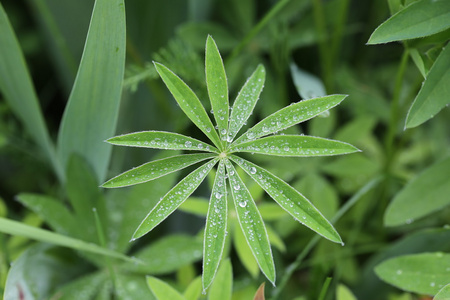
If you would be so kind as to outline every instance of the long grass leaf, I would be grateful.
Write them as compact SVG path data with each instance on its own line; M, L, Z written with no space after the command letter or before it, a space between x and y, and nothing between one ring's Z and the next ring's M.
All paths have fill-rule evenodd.
M142 132L137 132L118 136L108 139L107 142L116 145L136 147L171 150L192 150L214 152L218 152L218 149L206 143L200 141L196 139L175 133L158 131L144 131Z
M179 155L153 161L127 171L109 180L101 186L105 188L114 188L134 185L156 179L204 160L215 156L212 154L202 154L191 154Z
M116 126L124 73L125 53L125 12L123 0L96 0L94 7L84 50L75 82L64 113L58 137L58 153L61 163L65 169L69 157L73 153L77 153L83 156L92 166L100 183L104 181L111 152L111 146L103 142L114 134Z
M347 143L323 138L309 136L287 135L278 135L276 136L271 136L243 143L231 148L230 151L247 152L281 156L299 156L303 157L312 156L328 156L352 153L360 150Z
M326 220L320 212L315 208L311 202L300 193L288 184L268 171L250 162L236 156L232 156L231 159L236 163L256 181L277 203L298 221L324 237L334 242L343 243L339 235L330 222Z
M219 160L216 158L198 168L183 179L162 198L143 220L136 230L133 236L133 240L134 240L144 235L150 231L165 219L183 203L197 188L201 184L208 173L217 162Z

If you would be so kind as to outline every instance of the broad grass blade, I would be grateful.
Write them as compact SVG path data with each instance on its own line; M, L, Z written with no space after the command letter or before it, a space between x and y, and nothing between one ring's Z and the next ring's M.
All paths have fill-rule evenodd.
M209 291L208 296L208 300L213 300L217 299L224 300L230 300L232 296L232 288L233 280L232 267L230 259L225 259L222 263L217 273L217 275Z
M0 56L0 90L8 104L23 124L26 129L37 145L41 147L47 158L52 164L55 171L60 179L64 178L64 174L58 162L53 144L49 136L48 132L36 94L34 87L27 69L24 57L11 25L1 3L0 4L0 43L1 47Z
M205 64L206 78L206 82L211 105L220 136L223 141L227 140L227 134L229 114L229 107L228 90L227 79L223 62L216 44L212 37L208 35L206 45Z
M291 135L278 135L276 136L271 136L243 143L231 148L230 151L247 152L264 154L268 155L285 156L299 156L303 157L314 156L328 156L352 153L360 150L347 143L318 137Z
M255 203L246 187L234 168L228 160L224 163L226 164L228 177L238 219L240 226L251 249L259 265L261 270L272 284L275 282L275 268L271 249L266 229L264 223Z
M83 54L75 82L64 113L58 137L58 153L61 164L65 168L71 153L77 153L83 156L92 166L100 183L104 181L111 153L111 145L105 144L104 140L112 136L115 132L121 95L125 61L125 12L123 0L96 0L94 7Z
M149 213L138 227L133 236L133 240L134 240L144 235L150 231L165 219L193 193L202 182L214 165L217 163L218 159L216 158L198 168L183 179L164 196Z
M450 45L447 45L442 51L436 60L428 73L425 81L416 98L411 106L406 119L406 128L413 128L429 120L443 108L450 103L449 91L448 87L450 80ZM446 2L450 4L450 0Z
M256 181L277 203L298 221L324 237L336 243L342 243L340 236L334 228L313 205L309 200L288 184L268 171L250 162L236 156L232 156L231 159L236 163Z
M265 80L265 70L263 66L259 64L257 68L244 85L240 91L234 103L232 108L230 120L227 140L232 141L236 135L248 119L252 112L259 98L261 92L263 88Z
M76 250L84 251L93 253L117 258L135 263L137 261L122 254L99 246L92 243L88 243L74 238L69 237L46 230L27 225L20 222L15 221L3 218L0 218L0 232L16 236L22 236L31 239L66 247Z
M312 118L319 114L328 110L336 106L346 98L346 95L331 95L325 97L310 99L301 101L286 107L267 117L251 128L236 140L232 145L235 146L247 141L256 139L260 137L275 133Z
M214 152L219 153L218 149L196 139L175 133L159 131L142 131L144 132L139 132L121 135L108 139L107 142L116 145L147 148L171 150L192 150Z
M420 0L413 3L397 13L379 26L372 34L367 44L375 44L386 43L394 41L404 40L418 38L428 36L440 32L450 27L450 1L446 0Z
M148 286L157 299L162 299L181 300L185 300L185 299L178 291L162 280L159 279L155 277L150 276L146 276Z
M225 173L225 169L223 161L220 161L216 174L214 185L212 190L206 223L203 249L204 253L203 264L202 285L204 291L208 288L214 278L220 263L225 243L227 223L227 194Z
M154 64L158 73L173 96L183 111L188 117L220 150L221 148L221 141L211 121L199 99L186 83L185 83L176 75L173 72L163 65L155 62Z
M204 153L200 154L189 154L179 155L167 158L156 160L142 165L125 172L109 180L101 186L105 188L114 188L128 186L150 181L182 169L191 165L215 156L216 155Z

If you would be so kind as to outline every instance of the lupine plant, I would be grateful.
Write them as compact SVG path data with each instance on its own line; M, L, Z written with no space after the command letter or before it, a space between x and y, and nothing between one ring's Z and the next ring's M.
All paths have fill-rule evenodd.
M152 161L118 175L102 185L106 188L114 188L128 186L150 181L200 162L204 163L186 176L165 195L148 214L136 230L132 238L134 240L141 237L153 229L178 208L200 185L214 166L218 164L216 175L211 194L204 236L202 285L204 290L212 283L222 257L227 231L227 198L230 193L240 226L260 268L269 281L275 284L275 266L265 226L257 207L248 189L236 169L236 165L246 172L266 193L299 222L331 241L343 244L341 238L332 225L308 199L284 181L265 169L241 157L238 153L246 153L296 157L328 156L352 153L360 151L349 143L311 136L282 134L283 130L312 118L336 106L344 100L345 95L334 95L304 100L290 105L270 115L238 136L252 112L263 89L265 78L265 70L262 64L258 66L239 92L230 110L228 86L225 68L216 44L212 37L208 36L206 43L205 68L207 89L216 126L214 125L204 107L196 95L183 80L162 64L155 62L155 68L181 109L188 117L210 140L211 144L181 134L159 131L145 131L121 135L106 140L112 144L116 145L159 149L193 151L197 153L178 155L158 160Z

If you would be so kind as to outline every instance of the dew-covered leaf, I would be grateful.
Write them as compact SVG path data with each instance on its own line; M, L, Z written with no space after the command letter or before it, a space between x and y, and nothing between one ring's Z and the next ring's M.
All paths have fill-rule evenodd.
M211 105L221 139L226 141L227 135L229 112L228 87L226 74L222 59L216 44L212 37L208 36L206 44L205 64L206 78L206 82Z
M265 78L265 70L263 65L258 65L257 69L254 72L248 79L240 91L232 107L227 140L232 141L241 128L245 124L249 117L252 113L255 106L259 98L261 92L264 86Z
M261 270L269 280L273 283L275 282L275 270L271 247L268 238L267 232L262 218L257 209L256 205L243 181L238 175L235 169L227 159L225 162L234 204L240 226L257 262Z
M428 73L423 85L413 103L411 106L406 119L406 128L413 128L425 122L431 118L447 105L450 104L449 90L450 74L450 45L448 45L442 51L436 60ZM446 2L450 5L450 1L440 1L442 2ZM449 14L449 24L450 22L450 12Z
M450 204L450 171L450 157L434 164L408 183L403 190L398 193L387 208L384 218L385 225L390 226L396 226L410 223L414 220L423 217L440 209Z
M438 293L437 293L433 299L434 300L446 300L450 299L450 283L444 286ZM450 280L448 281L450 282Z
M182 169L206 159L214 157L214 155L205 153L206 154L191 154L179 155L149 162L140 166L127 171L109 180L101 186L105 188L114 188L128 186L145 182L156 179L163 176Z
M108 278L108 274L104 272L96 272L81 277L71 281L63 286L55 292L53 297L49 299L74 300L89 300L94 299L95 296L101 288Z
M213 159L195 170L185 177L162 198L144 219L135 232L133 236L133 240L138 238L144 235L150 231L170 215L174 211L194 192L204 179L208 173L217 162L218 159Z
M288 184L268 171L250 162L236 156L232 156L231 159L236 163L256 181L277 203L297 220L304 225L315 231L324 237L334 242L342 243L340 236L334 228L312 204L309 200Z
M396 257L385 261L375 267L375 273L384 281L403 290L424 294L435 295L442 288L449 283L450 279L450 254L438 252L426 253L407 255Z
M219 299L222 300L230 300L232 293L232 286L233 280L232 267L231 263L229 259L225 259L220 266L217 272L216 278L212 284L208 294L208 299L211 300Z
M152 292L156 297L159 300L164 300L168 299L175 300L185 300L183 296L175 289L172 287L167 283L155 277L149 276L146 277L147 283L149 287Z
M213 280L220 263L225 243L227 223L227 196L225 168L223 162L220 161L211 195L205 230L203 249L204 253L203 264L202 285L204 290L207 289Z
M323 97L305 100L292 104L276 112L262 120L237 139L232 145L237 145L264 136L275 133L312 118L336 106L346 98L346 95L332 95Z
M206 143L190 137L175 133L158 131L145 131L141 132L138 132L116 136L107 140L107 142L116 145L147 148L171 150L190 150L214 152L218 152L218 149Z
M142 261L142 264L132 264L130 263L122 265L124 271L145 274L165 274L173 272L183 266L200 260L202 256L202 240L196 237L184 235L170 235L157 241L137 252L134 256Z
M245 142L231 148L229 151L258 153L261 154L283 156L299 156L303 157L312 156L328 156L346 154L360 151L350 144L334 140L310 136L288 135L276 135Z
M111 290L105 294L104 298L97 297L95 300L111 300L111 294L114 293L115 288L116 299L135 299L156 300L156 298L148 287L145 276L139 275L119 272L115 275L114 288L111 285Z
M413 2L413 3L397 13L379 26L372 34L367 44L375 44L386 43L394 41L418 38L434 34L444 30L450 27L450 2L447 0L421 0Z
M154 62L155 66L160 76L175 99L182 110L188 117L220 150L221 147L221 141L211 121L199 99L193 91L176 75L166 67L164 65Z

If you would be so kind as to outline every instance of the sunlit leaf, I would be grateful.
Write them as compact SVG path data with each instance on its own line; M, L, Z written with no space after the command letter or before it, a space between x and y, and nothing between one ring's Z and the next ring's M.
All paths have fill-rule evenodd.
M450 299L450 284L449 283L440 290L435 296L433 300L446 300ZM449 281L450 282L450 279Z
M308 136L288 135L275 135L242 143L237 146L231 148L229 151L258 153L261 154L283 156L299 156L303 157L310 156L327 156L345 154L356 152L359 150L350 144L338 141L322 138Z
M225 243L227 223L227 194L225 174L225 168L223 162L220 161L211 195L208 213L206 221L206 225L204 237L204 250L202 283L204 291L210 285L214 278L220 263Z
M202 278L199 276L193 280L186 289L183 295L185 299L186 300L197 300L200 298L202 291Z
M211 300L219 299L222 300L227 300L231 299L232 292L233 276L232 271L232 267L231 263L229 259L225 259L221 264L217 272L216 278L210 288L208 295L208 299Z
M271 173L252 163L236 156L232 156L231 159L235 162L257 182L277 203L297 220L304 225L315 231L326 238L334 242L342 243L340 236L334 228L312 204L309 200L285 182Z
M147 279L147 283L150 289L156 297L159 300L164 300L168 299L175 300L185 300L183 296L176 290L164 281L152 276L147 276L146 279Z
M259 266L252 252L240 227L237 223L237 219L234 219L234 223L232 227L232 235L234 247L237 255L240 261L245 268L253 278L258 278L256 277L260 274L259 270Z
M204 198L196 197L189 197L179 208L181 211L194 214L202 217L206 217L208 212L209 207L209 203L208 199Z
M165 219L194 192L204 179L213 166L216 164L218 159L214 159L207 163L206 163L185 177L163 197L149 213L136 230L133 236L133 240L138 238L144 235L155 227Z
M122 187L141 183L156 179L163 176L182 169L199 162L214 157L214 154L194 154L180 155L162 159L153 161L132 169L121 174L109 180L102 185L102 187L111 188Z

